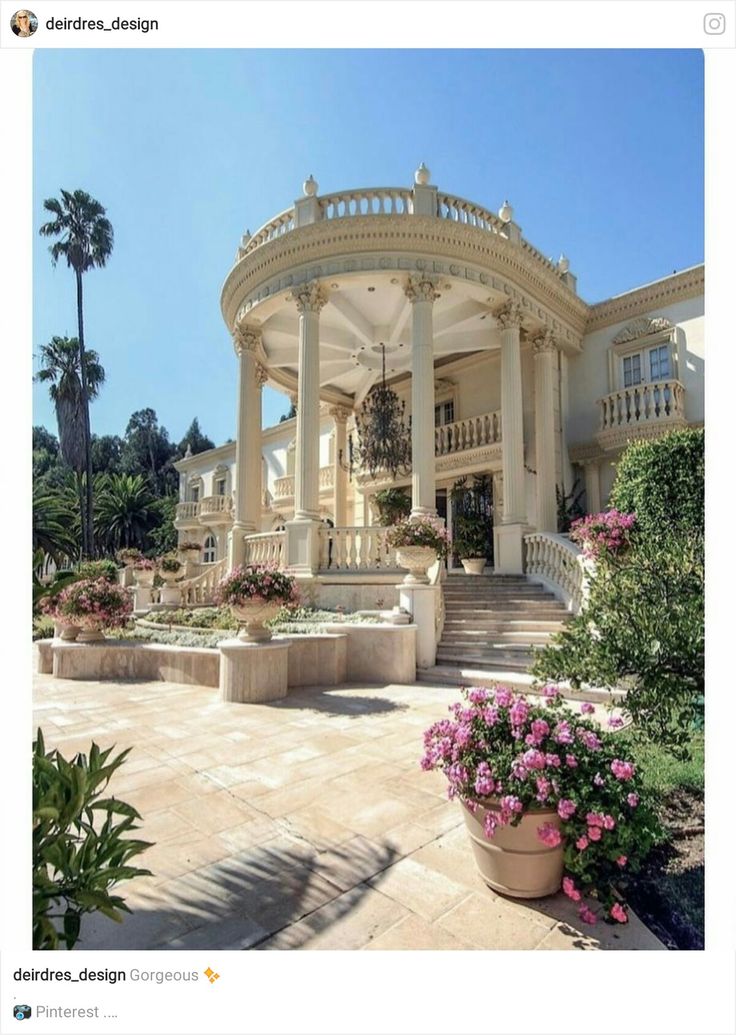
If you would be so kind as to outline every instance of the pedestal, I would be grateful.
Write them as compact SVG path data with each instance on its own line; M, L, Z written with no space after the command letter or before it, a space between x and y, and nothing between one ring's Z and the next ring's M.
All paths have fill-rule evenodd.
M259 703L282 699L286 696L288 684L288 652L291 641L282 639L274 640L264 643L245 643L238 639L220 641L220 688L222 700L241 703Z
M161 587L160 594L160 603L167 605L174 605L178 606L181 602L181 588L177 585L172 585L166 584Z
M133 590L134 612L149 610L151 604L151 587L136 585Z
M285 560L288 570L294 574L301 575L312 575L317 573L319 566L319 531L322 526L320 521L300 520L285 522Z
M526 524L516 523L498 525L494 527L494 573L498 575L518 575L524 573L524 536L529 532L529 528Z
M416 668L426 668L435 666L437 645L436 630L436 616L438 596L442 589L437 585L407 585L403 583L398 586L400 599L400 606L411 614L414 623L417 627L416 658Z

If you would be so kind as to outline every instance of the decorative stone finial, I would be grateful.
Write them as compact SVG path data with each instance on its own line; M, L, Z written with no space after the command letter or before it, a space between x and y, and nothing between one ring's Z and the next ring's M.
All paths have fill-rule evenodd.
M303 192L305 196L310 197L316 196L319 188L319 185L310 172L309 178L303 182Z
M193 455L192 453L191 444L187 442L187 447L184 456L185 458L189 458Z
M562 253L560 256L557 264L559 272L564 275L569 271L570 267L570 260Z
M414 175L415 184L423 186L428 184L430 182L431 172L427 167L424 162L421 162Z
M513 220L514 212L513 208L506 199L499 210L498 215L502 222L507 223L511 222Z

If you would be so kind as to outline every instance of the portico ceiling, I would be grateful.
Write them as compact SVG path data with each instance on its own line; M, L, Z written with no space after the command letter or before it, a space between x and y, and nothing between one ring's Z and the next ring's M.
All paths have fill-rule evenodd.
M388 380L411 370L411 327L412 305L405 295L403 281L396 273L373 273L347 275L322 283L329 300L320 314L320 385L352 398L358 406L381 376L382 343L386 348L386 372ZM487 287L441 278L437 285L439 297L433 305L434 353L436 359L462 354L494 350L500 347L500 336L491 310L504 299L490 296ZM289 380L297 378L299 314L292 298L285 292L261 304L248 322L260 328L266 363L278 381L278 371Z

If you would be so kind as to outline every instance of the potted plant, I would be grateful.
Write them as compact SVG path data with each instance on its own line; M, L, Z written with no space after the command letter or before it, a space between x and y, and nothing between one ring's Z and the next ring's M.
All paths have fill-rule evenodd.
M183 558L185 562L196 563L199 559L202 548L201 544L192 540L183 540L177 547L179 553Z
M230 606L233 615L246 626L239 634L239 638L247 642L264 642L271 639L272 631L263 624L275 617L282 606L296 602L297 598L295 579L273 567L254 565L243 565L236 568L220 581L215 596L216 602Z
M156 566L153 560L140 556L132 563L133 573L137 587L149 588L153 586L156 572Z
M481 516L466 516L457 518L452 542L454 550L458 554L466 574L475 575L481 575L486 565L486 553L488 541L488 529L486 521Z
M118 580L118 568L114 561L105 559L101 560L82 562L76 571L80 578L89 579L105 578L108 581L116 583Z
M624 923L628 918L617 891L627 873L635 870L654 842L656 822L646 802L634 763L626 759L620 736L597 725L588 717L595 709L585 702L574 712L553 685L544 688L538 701L531 702L501 686L494 689L474 688L463 690L464 701L451 706L452 718L437 722L426 731L422 769L443 771L449 783L449 796L459 798L480 872L488 886L509 896L525 898L552 894L560 888L580 906L582 920L593 922L597 917L583 901L584 894L594 893L609 919ZM619 725L622 720L610 719L609 726Z
M142 558L142 552L136 548L129 547L119 550L116 556L119 562L126 568L132 568L137 560Z
M81 643L98 641L104 639L102 629L120 627L125 625L132 611L132 601L130 593L118 585L103 577L96 579L83 579L72 584L60 593L55 602L55 613L60 621L76 625L80 630L77 640Z
M184 565L174 555L165 555L159 559L158 566L159 573L164 583L169 584L174 582L179 576Z
M399 488L389 488L378 492L374 495L373 500L378 511L379 523L384 526L390 526L409 516L411 509L411 497L406 490Z
M424 584L428 582L427 572L437 558L446 556L449 538L443 523L439 518L407 518L390 527L387 534L387 544L397 550L397 561L400 567L406 568L409 572L403 580L405 584Z

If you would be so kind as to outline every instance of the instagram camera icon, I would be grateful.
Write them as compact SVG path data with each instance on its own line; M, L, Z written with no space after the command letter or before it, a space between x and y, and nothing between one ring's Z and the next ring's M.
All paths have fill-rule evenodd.
M706 34L719 35L725 33L725 15L721 13L707 13L704 18L704 30Z

